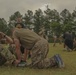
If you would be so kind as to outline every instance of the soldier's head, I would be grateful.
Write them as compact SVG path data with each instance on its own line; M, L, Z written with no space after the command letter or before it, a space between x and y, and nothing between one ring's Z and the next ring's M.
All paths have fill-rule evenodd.
M21 29L19 28L24 28L24 25L21 23L17 23L16 22L15 27Z

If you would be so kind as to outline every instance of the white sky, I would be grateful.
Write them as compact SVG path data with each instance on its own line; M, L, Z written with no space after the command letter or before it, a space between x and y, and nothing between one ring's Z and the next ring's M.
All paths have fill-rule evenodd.
M0 18L6 18L4 19L8 21L10 16L16 12L17 11L18 11L22 14L24 15L27 10L31 10L34 11L40 8L44 10L46 5L49 4L49 8L51 9L55 9L60 12L64 9L66 8L67 9L71 12L73 12L74 8L75 10L76 4L76 0L0 0Z

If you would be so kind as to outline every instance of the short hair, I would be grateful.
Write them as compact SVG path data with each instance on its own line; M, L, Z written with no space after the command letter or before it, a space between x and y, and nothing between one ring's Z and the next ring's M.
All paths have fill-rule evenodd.
M17 23L16 22L15 27L19 24L20 24L22 28L26 28L25 27L22 23Z

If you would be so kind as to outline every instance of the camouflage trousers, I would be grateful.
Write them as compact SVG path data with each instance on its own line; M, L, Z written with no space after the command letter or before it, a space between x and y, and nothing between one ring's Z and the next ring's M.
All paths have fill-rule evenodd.
M14 54L13 55L9 49L9 45L5 44L1 44L0 47L0 53L11 65L13 61L16 60L16 56Z
M48 40L42 39L40 40L36 43L32 49L31 54L32 54L31 57L32 62L31 66L35 68L48 68L52 67L56 65L56 63L54 59L54 57L48 58L47 59L47 55L49 50L49 45L47 41Z

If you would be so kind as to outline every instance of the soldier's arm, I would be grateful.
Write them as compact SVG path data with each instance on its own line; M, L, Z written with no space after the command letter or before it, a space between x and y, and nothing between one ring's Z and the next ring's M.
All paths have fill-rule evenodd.
M13 43L13 40L8 36L2 32L0 32L0 33L2 36L2 38L6 38L6 41L9 43Z

